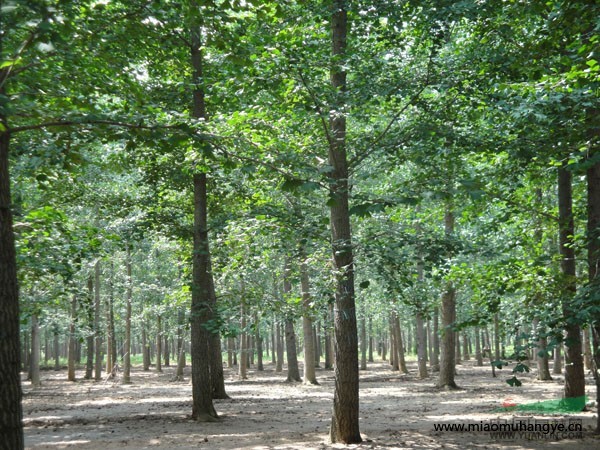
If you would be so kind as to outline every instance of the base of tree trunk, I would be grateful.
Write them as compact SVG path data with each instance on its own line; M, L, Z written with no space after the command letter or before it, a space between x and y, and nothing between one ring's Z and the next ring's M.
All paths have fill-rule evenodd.
M303 384L308 385L320 385L317 380L311 380L305 379L305 382L304 380Z
M178 376L177 375L172 378L171 378L170 382L184 382L185 380L183 376L182 375Z
M206 413L202 413L200 414L195 415L197 416L192 416L192 419L197 422L220 422L221 420L217 415L216 417Z
M286 382L290 383L297 382L302 382L302 379L300 378L294 379L296 378L288 377L286 380Z
M439 389L448 390L459 390L461 389L455 382L452 382L441 385L439 383L436 387Z

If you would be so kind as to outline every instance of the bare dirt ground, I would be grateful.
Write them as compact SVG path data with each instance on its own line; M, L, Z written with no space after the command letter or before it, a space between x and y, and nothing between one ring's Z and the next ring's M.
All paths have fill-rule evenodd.
M166 368L163 373L132 370L132 384L124 385L118 382L66 381L66 372L43 372L42 387L34 390L27 381L23 383L25 436L27 449L246 449L322 449L337 448L380 449L559 449L600 449L600 438L593 433L598 407L589 407L589 411L572 414L533 415L529 413L497 411L506 401L519 404L561 398L563 378L557 375L552 382L536 382L534 372L523 376L523 387L512 388L504 381L511 376L508 368L498 372L500 377L492 379L489 366L476 368L468 360L458 367L457 382L462 390L448 391L434 388L436 377L421 380L416 377L416 366L409 364L410 375L402 375L391 371L386 363L369 364L369 369L361 372L360 397L361 406L360 427L364 442L359 445L329 445L328 439L333 393L333 375L331 371L318 370L319 387L285 382L285 373L275 373L270 364L264 372L249 371L249 380L239 381L235 372L226 368L226 387L231 399L214 401L222 420L216 423L197 423L191 420L191 390L189 368L184 382L171 383L174 368ZM487 424L501 420L512 421L515 417L519 420L563 422L581 419L583 426L582 438L529 434L500 438L491 436L489 432L435 431L434 424ZM588 376L588 397L595 399L595 389ZM79 380L84 372L78 372Z

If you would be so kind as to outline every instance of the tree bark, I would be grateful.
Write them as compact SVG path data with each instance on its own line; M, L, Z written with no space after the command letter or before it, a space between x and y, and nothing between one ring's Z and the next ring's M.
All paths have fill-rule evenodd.
M94 288L92 275L90 274L87 279L87 292L85 306L88 325L91 331L86 338L87 355L86 362L86 369L84 379L92 379L94 360L94 318L93 295Z
M100 326L101 300L100 293L100 260L97 260L94 267L94 324L95 346L95 359L94 378L96 381L100 381L102 377L102 340Z
M276 372L282 372L283 368L283 345L281 333L281 324L276 322L276 352L277 356L276 367Z
M417 339L417 352L418 368L419 378L427 378L428 374L427 365L427 356L426 352L427 338L423 315L421 313L417 313L416 317Z
M344 110L346 85L346 73L344 69L347 42L348 20L345 0L333 0L331 21L332 37L332 62L330 75L332 87L338 96L330 107L329 142L329 163L332 168L330 188L330 219L333 257L337 280L334 316L334 348L335 374L333 412L330 433L331 441L347 444L362 442L359 427L359 392L358 345L354 287L354 270L349 208L349 175L346 150L346 119Z
M553 368L552 373L555 374L562 374L562 343L558 343L555 347L554 349L553 356Z
M206 174L199 173L193 175L194 193L194 231L193 274L191 316L191 346L192 368L192 418L197 421L214 421L219 419L213 404L213 389L210 376L210 333L205 325L211 320L210 305L210 288L207 284L208 262L208 250L206 178ZM194 50L200 51L199 42L192 47L194 56Z
M537 337L536 342L536 358L538 374L537 375L537 379L541 381L548 381L552 380L549 368L549 362L547 346L547 338L538 319L534 319L533 324L533 331L535 336Z
M40 335L38 314L33 314L31 317L31 354L29 360L29 377L33 387L37 387L41 386L40 367Z
M245 299L243 290L242 288L241 309L241 328L240 341L239 364L239 378L243 380L247 379L247 367L248 363L247 352L247 333L246 329L247 325Z
M374 356L373 352L374 340L373 332L372 317L369 317L368 324L369 332L368 330L369 335L368 352L368 362L373 363L374 361Z
M132 305L132 295L133 287L132 278L131 247L128 242L126 252L126 274L127 278L126 283L126 305L125 328L124 355L123 383L131 383L131 327Z
M597 162L587 170L587 224L588 276L589 284L597 289L599 283L600 249L600 163ZM591 337L593 351L590 363L596 387L596 405L600 405L600 324L597 320L591 329ZM589 123L588 134L592 145L591 156L596 156L600 150L600 128L597 124L597 118L600 111L596 107L586 112ZM596 414L596 433L600 433L600 414ZM589 352L587 344L584 351Z
M367 335L366 326L367 328L366 319L364 316L364 304L363 307L363 314L360 321L360 370L367 370Z
M77 307L77 296L73 293L71 303L70 320L69 327L68 346L67 381L76 381L75 367L76 363L76 351L77 347L76 344L77 340L75 335L76 333Z
M315 360L315 342L313 338L313 325L311 317L311 298L309 282L309 276L305 252L301 249L300 254L301 258L300 265L300 277L302 294L303 314L302 320L304 340L303 344L304 358L304 382L307 384L318 384L316 377Z
M483 366L483 358L481 342L481 336L479 328L475 328L475 354L476 366Z
M14 241L9 172L9 150L10 134L5 118L0 115L0 123L6 131L0 131L0 329L3 337L0 341L0 437L0 449L20 450L24 447L22 424L22 417L20 371L21 367L20 354L20 318L19 297L16 268L16 255ZM6 69L0 69L1 79ZM0 94L5 95L4 88L0 88Z
M264 371L263 358L263 354L262 341L263 339L260 333L260 324L258 316L258 312L254 314L255 332L256 353L257 355L257 371Z
M159 314L156 319L157 319L157 324L156 347L156 364L155 368L157 372L162 372L162 316Z
M576 276L575 253L573 238L575 233L572 209L572 185L571 174L566 168L562 167L558 169L559 222L559 236L561 260L561 269L564 279L564 297L562 306L563 316L566 321L565 329L566 333L565 344L565 398L572 398L583 397L585 393L585 380L579 324L575 320L576 312L571 305L572 299L576 292Z
M453 328L456 317L456 294L454 286L451 281L447 281L442 297L442 307L441 316L442 326L442 340L440 348L441 352L440 357L440 370L439 374L438 387L455 389L457 386L454 379L455 375L455 366L456 362L455 347L456 334ZM454 216L451 202L447 203L444 221L446 238L450 238L454 233Z
M439 327L439 311L437 307L434 310L432 321L432 349L430 361L430 364L432 372L438 372L440 369L440 363L439 358L440 350Z

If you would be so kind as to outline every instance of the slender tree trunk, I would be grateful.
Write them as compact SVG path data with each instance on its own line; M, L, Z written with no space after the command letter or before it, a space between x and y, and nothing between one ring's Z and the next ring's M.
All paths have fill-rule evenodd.
M68 361L67 365L68 369L67 378L68 381L76 381L75 367L76 363L76 344L77 340L75 335L76 331L77 309L77 296L73 293L71 302L70 321L69 325L68 348Z
M257 371L264 371L263 358L262 338L260 334L260 324L257 312L254 316L255 330L255 338L257 357Z
M565 346L565 398L576 398L585 396L585 380L580 333L580 326L575 320L576 312L571 305L572 299L576 292L576 276L575 253L573 238L575 233L572 209L572 187L571 174L566 168L562 167L558 169L559 222L559 234L561 261L561 270L564 277L565 295L562 306L564 318L567 322L565 328L566 333Z
M462 339L463 359L464 361L470 360L469 348L468 341L468 336L466 331L462 333Z
M360 370L367 370L367 344L366 319L364 316L364 304L363 307L363 315L360 321Z
M58 328L56 324L54 327L53 340L54 338L54 360L55 358L54 366L54 370L59 372L60 368L60 341L59 337Z
M144 319L142 319L142 362L144 371L149 371L150 367L150 350L147 333L146 324Z
M547 338L538 319L534 319L533 324L533 331L535 336L537 336L536 345L536 358L538 374L537 375L537 379L541 381L547 381L552 380L549 368L549 362L547 346Z
M210 333L206 327L207 322L211 319L210 306L210 288L207 284L208 262L208 252L206 174L193 175L194 187L194 241L191 322L192 389L192 418L197 421L212 421L217 420L218 416L213 404L213 388L210 375ZM192 48L192 56L196 73L195 80L201 79L201 71L199 75L197 65L202 63L194 60L200 58L199 30L192 33L196 41Z
M330 304L328 308L326 319L325 336L325 370L333 370L333 343L331 326L330 324L333 318L333 304Z
M100 381L102 377L102 340L100 326L101 300L100 295L100 261L97 260L94 267L94 324L95 346L95 359L94 378L96 381Z
M293 320L289 319L285 319L285 334L286 348L287 364L288 368L287 373L287 382L302 381L300 376L297 358L296 340Z
M162 315L157 315L157 324L156 347L156 372L162 372L162 359L161 361L162 353Z
M228 337L227 340L227 350L228 354L227 361L227 367L229 368L233 368L233 354L235 350L234 342L234 338L232 337Z
M33 387L37 387L41 386L40 369L40 337L39 320L37 314L33 314L31 317L31 355L29 359L29 377Z
M597 290L600 278L598 277L600 262L600 163L596 162L587 171L587 228L588 274L589 284ZM590 360L590 364L595 382L596 392L596 405L600 405L600 323L596 320L591 329L592 346L593 350ZM590 156L597 156L600 151L600 128L597 124L597 118L600 112L597 108L592 108L586 112L589 127L588 134L593 147L590 152ZM600 435L600 414L596 413L596 433ZM585 345L585 353L589 352L589 346Z
M562 374L562 343L558 343L555 347L554 349L553 356L553 369L552 373L555 374Z
M241 305L241 328L240 341L239 364L239 378L243 380L247 378L247 367L248 363L247 352L247 335L246 326L247 328L246 310L244 294L242 292Z
M273 321L271 323L271 345L272 351L271 355L272 363L273 365L277 366L277 358L278 360L277 351L277 341L275 328L276 326L276 321L275 317L273 317Z
M211 320L214 303L214 285L212 276L208 235L207 190L207 173L194 173L193 177L194 193L194 239L191 332L192 379L192 394L193 399L192 416L196 421L213 421L218 418L213 402L214 386L211 371L211 361L214 357L213 348L215 342L205 325ZM191 63L193 71L193 100L192 117L204 121L208 119L205 101L202 46L201 34L202 26L201 20L195 20L191 27Z
M368 344L368 362L373 363L374 361L374 352L373 354L374 339L373 332L372 317L369 317L368 324L369 332L368 330L369 335Z
M584 366L585 370L589 371L593 371L594 369L592 355L591 340L591 336L590 327L586 327L583 331L583 346Z
M479 328L475 328L475 354L476 366L483 366L483 359L481 341L481 336Z
M0 114L0 123L2 127L0 134L0 329L3 337L0 341L0 384L2 391L0 399L0 450L21 450L24 445L22 422L21 390L20 373L21 366L20 355L20 313L15 250L10 186L9 157L10 131L5 117ZM0 69L0 79L4 79L7 68ZM7 94L3 86L0 86L0 95L4 96Z
M304 353L304 382L307 384L317 384L315 368L315 342L313 338L313 326L311 316L311 298L309 282L309 276L305 252L301 248L300 253L301 258L300 265L300 277L302 294L303 310L303 315L302 319L304 339L303 347Z
M276 372L282 372L283 368L283 345L281 333L281 324L277 323L276 326L276 349L277 357L276 368Z
M455 332L455 337L454 335L455 341L455 365L459 365L462 364L461 346L460 343L460 336L459 332Z
M427 335L425 325L425 321L422 312L417 312L415 320L416 320L416 332L417 354L418 369L419 377L423 379L428 376L427 363ZM418 284L423 285L424 283L424 274L422 254L421 250L419 250L417 269ZM420 298L416 301L423 309L425 305L421 303L425 300ZM420 223L417 223L417 231L420 235L421 228Z
M313 340L315 351L314 350L315 356L315 367L318 368L320 367L320 360L322 352L321 341L320 323L318 323L317 326L313 325Z
M416 317L417 339L417 352L418 368L419 378L424 378L428 377L426 348L427 344L427 338L426 331L424 323L424 319L421 313L417 313Z
M94 288L93 283L93 279L90 273L87 280L87 291L85 307L87 316L87 322L89 327L92 332L86 338L87 355L86 364L85 379L92 379L94 360L94 321L93 292Z
M126 274L127 278L126 283L126 305L125 328L124 355L123 383L131 383L131 351L132 347L131 342L131 327L132 305L132 294L133 288L132 277L131 248L130 244L127 244L126 255Z
M330 433L330 441L348 444L362 442L359 427L359 384L357 327L354 288L354 271L349 209L349 175L346 152L346 120L345 116L346 74L344 68L346 53L348 22L345 0L333 0L331 24L332 32L332 53L333 59L330 76L332 86L338 97L330 107L329 146L329 163L332 168L330 190L330 218L334 266L337 273L337 286L335 300L334 323L334 348L335 374L333 412Z
M431 359L430 364L432 372L438 372L440 369L440 363L439 359L440 351L439 326L439 311L437 307L434 310L432 321L433 328L432 333L432 346Z
M440 357L440 370L438 383L438 387L443 387L452 389L457 387L454 379L455 375L455 366L456 362L455 345L456 334L452 328L456 319L456 292L454 286L451 281L447 281L442 297L442 340L440 348L441 352ZM444 220L445 226L445 234L448 239L454 234L454 216L452 202L447 202Z
M399 370L403 373L407 374L408 370L406 364L405 353L405 349L404 342L402 336L402 331L401 327L400 320L396 313L394 321L394 327L396 331L396 347L398 358L398 362Z

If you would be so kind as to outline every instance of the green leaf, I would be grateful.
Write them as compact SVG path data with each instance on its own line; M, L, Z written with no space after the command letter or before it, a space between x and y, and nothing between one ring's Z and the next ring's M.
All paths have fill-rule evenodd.
M505 381L512 387L518 387L522 386L522 382L515 377L513 375L513 377Z

